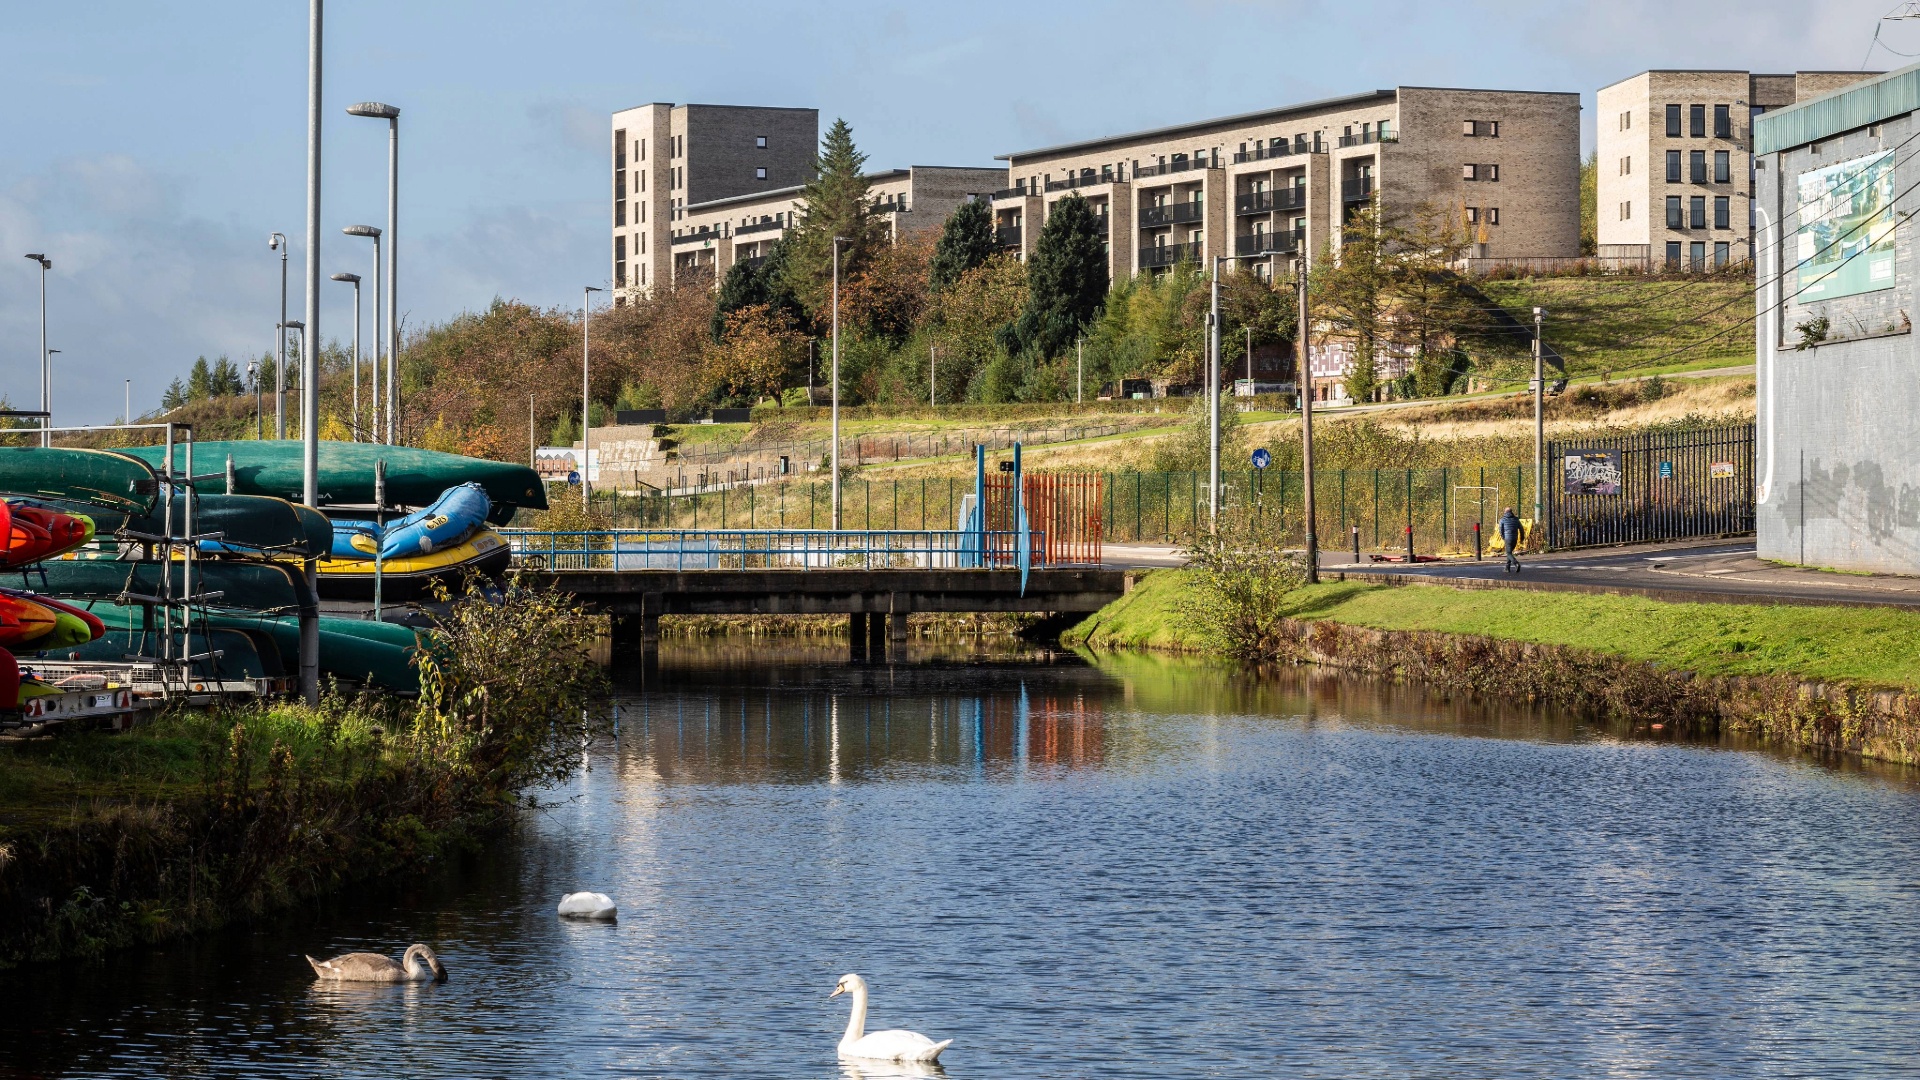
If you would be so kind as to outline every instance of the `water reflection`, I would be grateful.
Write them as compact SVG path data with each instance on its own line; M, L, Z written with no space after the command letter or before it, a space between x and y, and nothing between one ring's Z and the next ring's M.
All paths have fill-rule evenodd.
M835 1077L1668 1076L1890 1076L1913 1071L1909 1002L1920 996L1920 800L1904 772L1664 743L1546 711L1428 697L1407 687L1282 670L1257 677L1200 662L921 648L893 666L846 666L836 646L675 647L621 701L620 732L514 833L424 874L360 887L325 904L173 947L0 975L0 1075L511 1076ZM875 1022L955 1037L943 1069L836 1060L847 1012L824 993L847 970L885 987ZM447 985L316 985L301 956L430 943L452 969ZM585 888L614 896L623 917L607 924L559 918L558 897Z

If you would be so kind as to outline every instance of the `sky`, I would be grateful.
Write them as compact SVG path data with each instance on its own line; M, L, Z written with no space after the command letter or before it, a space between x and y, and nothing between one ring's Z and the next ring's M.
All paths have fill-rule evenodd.
M661 3L606 0L327 0L325 32L320 333L330 341L352 334L351 287L324 279L343 270L371 278L370 245L339 233L345 224L385 225L385 122L346 116L352 102L376 99L401 107L400 288L403 321L414 328L510 297L543 306L577 306L582 286L608 284L608 113L648 101L808 106L847 120L875 169L922 164L991 166L1005 152L1404 84L1581 92L1589 148L1594 90L1647 68L1893 70L1920 54L1920 20L1883 23L1895 0L1382 0L1366 4L1296 0L906 3ZM303 311L308 4L302 0L99 0L67 5L8 0L0 61L0 391L21 409L38 406L39 268L22 254L45 252L56 423L112 423L129 378L138 415L200 356L244 359L270 350L279 313L279 257L266 246L271 231L291 235L290 319ZM370 279L363 333L372 337Z

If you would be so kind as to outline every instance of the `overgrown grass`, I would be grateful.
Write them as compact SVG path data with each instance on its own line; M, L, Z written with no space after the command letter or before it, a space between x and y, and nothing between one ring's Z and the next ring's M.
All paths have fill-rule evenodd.
M1544 335L1576 375L1673 372L1754 362L1752 282L1745 274L1669 278L1599 277L1532 278L1478 282L1481 292L1528 324L1533 306L1547 309ZM1473 351L1480 373L1511 380L1531 377L1526 343L1515 337L1490 338Z
M1395 587L1347 582L1304 587L1289 595L1289 616L1387 630L1423 630L1583 648L1704 675L1784 676L1878 688L1920 687L1920 613L1900 609L1673 603L1629 596L1532 593L1516 590L1457 590L1440 586ZM1189 572L1159 569L1142 578L1132 593L1085 620L1066 635L1067 642L1095 648L1194 649L1196 639L1181 624L1175 609Z

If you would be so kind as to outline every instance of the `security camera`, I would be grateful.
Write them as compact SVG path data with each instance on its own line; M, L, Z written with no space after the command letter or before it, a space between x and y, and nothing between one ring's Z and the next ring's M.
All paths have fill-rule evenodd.
M269 243L270 250L277 250L280 245L282 239L279 233L270 234Z

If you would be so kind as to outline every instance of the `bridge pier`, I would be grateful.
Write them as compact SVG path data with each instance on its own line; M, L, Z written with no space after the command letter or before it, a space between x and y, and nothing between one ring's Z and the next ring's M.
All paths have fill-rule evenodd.
M867 626L868 638L867 653L869 661L875 663L886 663L888 642L884 614L875 612L867 615Z
M848 619L849 660L857 662L866 660L868 656L869 615L865 612L857 611L849 614Z
M896 610L887 616L888 639L890 644L903 646L907 641L909 636L907 612Z

